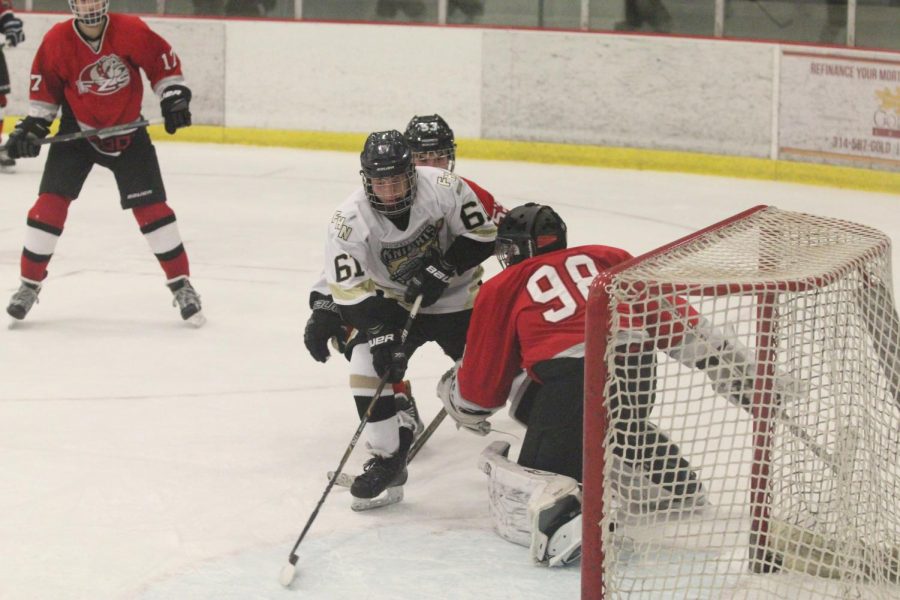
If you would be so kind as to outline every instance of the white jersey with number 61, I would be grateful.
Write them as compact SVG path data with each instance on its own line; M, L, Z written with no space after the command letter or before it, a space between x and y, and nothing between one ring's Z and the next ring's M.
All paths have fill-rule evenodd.
M448 171L429 167L417 167L417 192L409 213L409 224L402 230L385 216L373 209L361 187L349 196L335 212L329 225L325 250L325 274L329 290L338 305L354 305L381 292L386 297L402 301L409 280L430 253L439 252L443 256L457 237L464 236L482 242L494 242L497 230L471 188L459 177ZM426 314L440 314L460 311L472 308L483 270L480 265L452 277L447 289L437 302L421 311Z

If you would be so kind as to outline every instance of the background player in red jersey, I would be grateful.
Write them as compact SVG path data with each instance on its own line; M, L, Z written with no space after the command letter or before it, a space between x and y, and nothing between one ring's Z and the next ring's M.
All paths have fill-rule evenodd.
M25 40L22 21L16 17L13 11L12 0L0 0L0 33L5 39L5 44L14 47ZM0 145L2 145L2 138L4 109L7 105L7 96L11 90L9 74L3 51L3 40L0 40ZM0 170L15 166L15 160L9 157L4 150L0 150Z
M29 115L17 124L6 147L11 158L38 156L40 149L39 140L48 136L52 122L61 109L60 134L131 124L139 121L143 87L140 70L145 73L159 99L168 134L191 124L190 91L184 84L180 60L169 44L136 16L108 14L108 0L68 0L75 18L55 25L45 35L32 65ZM79 196L84 182L96 163L114 172L123 209L131 209L151 249L160 262L183 319L198 327L204 323L199 296L189 281L189 264L172 209L168 205L156 152L145 129L136 126L111 135L51 145L36 202L29 212L21 265L21 284L6 309L14 319L23 320L37 299L49 263L65 223L70 203Z
M507 540L530 547L533 560L552 566L567 564L580 556L580 493L583 423L585 309L589 286L598 273L632 257L622 249L598 245L568 248L565 222L549 207L531 203L512 209L499 227L495 253L506 270L484 283L474 305L463 361L442 377L437 389L448 413L463 427L482 435L491 430L487 418L513 397L512 413L527 429L516 465L506 458L510 444L494 441L482 455L481 466L490 476L491 510L497 532ZM631 415L630 428L616 433L634 441L633 448L655 447L654 456L644 456L635 451L626 452L618 469L628 476L640 476L642 461L663 461L665 476L654 482L658 491L655 501L697 506L704 502L699 481L675 444L648 419L654 403L653 376L657 349L638 346L622 346L617 361L619 368L645 370L641 386L628 391L629 405L617 407ZM521 390L513 390L513 381L523 368L540 389L523 395ZM688 307L676 300L677 312L699 328L702 320ZM623 315L636 329L663 326L657 322L647 322L636 315ZM673 321L674 345L689 338ZM688 360L696 363L699 352L692 352Z

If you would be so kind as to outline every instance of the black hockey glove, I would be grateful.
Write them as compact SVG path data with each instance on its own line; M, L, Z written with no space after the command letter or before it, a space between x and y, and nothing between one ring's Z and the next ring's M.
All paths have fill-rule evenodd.
M408 358L407 353L401 342L402 334L400 330L388 331L380 328L378 333L370 333L368 342L373 359L373 366L379 377L383 377L387 374L387 383L398 383L403 380L408 364Z
M346 333L338 308L330 297L321 295L312 302L312 313L307 322L304 333L304 343L311 356L318 362L326 362L330 356L328 345L329 340L333 337L343 340Z
M189 109L189 105L192 95L190 89L182 85L171 85L164 90L161 101L161 109L165 122L165 129L167 133L174 134L178 129L190 126L192 123L191 113Z
M20 121L10 135L7 141L6 150L7 155L13 159L28 157L37 157L40 153L41 146L37 143L38 140L46 138L50 131L50 123L44 119L28 116Z
M426 307L431 306L439 300L455 272L454 266L446 262L436 251L426 258L419 270L410 277L405 294L405 301L409 303L414 302L417 296L421 294L423 298L421 306Z
M11 47L15 47L16 45L25 41L25 36L23 30L23 25L22 21L11 13L7 13L3 19L0 19L0 29L6 38L7 44Z

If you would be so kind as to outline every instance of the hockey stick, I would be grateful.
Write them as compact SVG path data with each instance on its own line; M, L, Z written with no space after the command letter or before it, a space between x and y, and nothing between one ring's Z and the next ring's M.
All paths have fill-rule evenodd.
M321 497L306 523L300 535L291 550L288 562L282 569L279 578L280 583L286 588L290 585L296 575L296 564L298 560L297 550L310 528L346 463L357 443L377 401L380 397L387 383L389 372L382 377L366 410L332 477L326 487ZM421 293L416 299L411 308L401 336L401 342L405 341L422 303Z
M407 464L409 464L440 425L447 415L446 410L442 407L425 430L417 437L410 448L407 460Z
M39 139L36 139L32 142L37 145L42 145L80 140L97 136L104 136L124 131L128 131L150 125L162 123L163 119L158 119L146 120L146 119L127 124L123 124L102 128L86 130ZM0 152L5 151L9 143L0 147Z
M431 421L427 427L415 440L411 446L408 454L407 465L411 463L413 459L419 451L433 434L443 421L447 415L446 411L443 407ZM335 471L328 471L328 478L335 480L335 484L341 487L348 487L352 486L355 476L345 473L341 473L335 478Z
M123 124L107 127L87 130L45 138L34 142L39 145L67 142L98 136L103 136L123 131L127 131L163 122L162 118L150 120L146 119L127 124Z
M858 294L863 313L866 328L872 338L873 344L887 378L895 403L900 407L900 316L893 301L891 290L881 281L872 281L871 277L863 276L867 287L859 290ZM866 301L871 297L863 293L867 290L874 291L876 297L874 303ZM886 314L880 319L876 311L877 307L886 307Z
M793 19L789 17L786 21L781 21L778 19L764 6L760 0L751 0L765 15L768 19L780 29L786 28L793 24Z

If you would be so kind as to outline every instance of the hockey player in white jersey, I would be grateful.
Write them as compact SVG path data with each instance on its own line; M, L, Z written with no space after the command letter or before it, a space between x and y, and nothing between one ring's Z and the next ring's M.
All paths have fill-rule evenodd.
M344 354L355 331L343 321L330 293L323 271L319 280L313 285L309 299L309 306L312 311L304 329L304 343L313 359L324 363L330 358L329 341L340 353ZM456 164L456 146L454 133L446 121L438 114L416 116L409 121L403 135L411 149L413 163L417 166L429 166L453 172ZM424 428L408 379L392 385L398 410L403 410L416 423L415 434L419 435ZM471 180L462 178L475 194L486 213L498 226L508 211L496 200L492 194Z
M360 417L365 413L382 376L391 384L403 380L409 356L423 343L434 340L453 361L462 356L471 311L483 272L480 263L493 254L496 227L469 186L460 177L442 169L413 166L409 144L398 130L372 133L366 141L361 157L363 186L340 205L328 226L325 256L325 274L329 290L342 319L362 333L350 351L350 383ZM368 445L373 455L351 487L355 508L362 509L387 488L402 486L407 479L406 459L413 436L411 424L400 421L393 396L388 385L373 409L367 427ZM413 300L422 294L422 306L405 342L401 343L401 331Z

